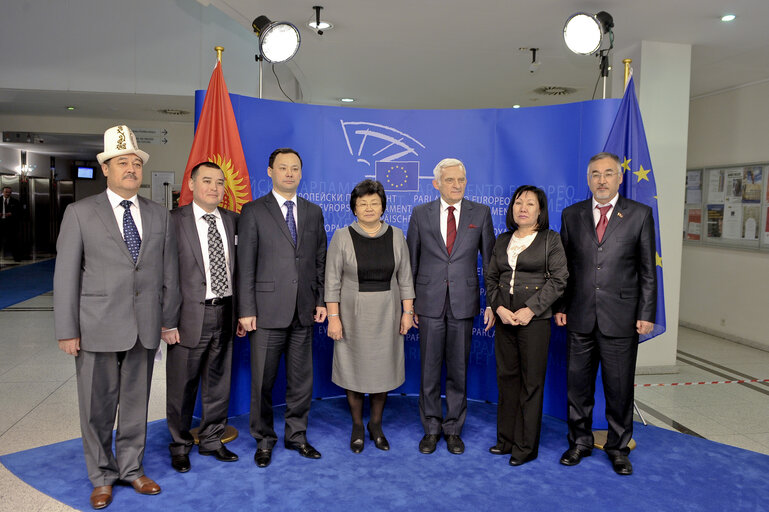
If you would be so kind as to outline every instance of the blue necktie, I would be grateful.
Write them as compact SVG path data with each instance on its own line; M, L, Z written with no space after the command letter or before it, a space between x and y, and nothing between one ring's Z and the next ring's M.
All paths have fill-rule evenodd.
M291 235L295 246L297 242L297 231L296 224L293 213L294 202L289 200L284 203L287 208L286 222Z
M138 230L131 214L130 209L133 203L128 200L124 200L119 203L124 207L123 224L123 232L125 242L132 257L134 262L137 262L141 244L141 239L139 235Z

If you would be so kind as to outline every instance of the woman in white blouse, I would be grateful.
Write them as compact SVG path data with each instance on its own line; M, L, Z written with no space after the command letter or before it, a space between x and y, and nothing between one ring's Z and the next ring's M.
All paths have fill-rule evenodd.
M488 303L497 316L495 332L495 349L498 389L497 443L488 450L494 454L510 454L510 465L517 466L537 458L538 450L550 332L551 305L563 294L568 276L565 253L558 233L549 229L547 199L543 189L524 184L514 192L506 217L507 231L497 238L485 279Z

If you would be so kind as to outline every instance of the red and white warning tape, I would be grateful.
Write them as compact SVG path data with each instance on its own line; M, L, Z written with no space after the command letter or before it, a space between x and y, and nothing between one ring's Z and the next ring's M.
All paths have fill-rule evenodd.
M715 381L684 382L649 384L635 384L634 387L652 387L675 386L690 386L695 385L718 384L752 383L769 383L769 379L752 379L750 380L737 380Z

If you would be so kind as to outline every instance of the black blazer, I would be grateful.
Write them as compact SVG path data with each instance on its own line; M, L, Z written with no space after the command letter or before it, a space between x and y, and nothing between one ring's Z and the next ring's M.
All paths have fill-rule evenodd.
M280 207L271 191L265 195L243 206L238 223L237 271L238 317L257 316L257 328L286 328L290 326L296 310L301 326L312 326L316 306L324 306L324 279L327 239L321 207L297 196L298 233L295 247Z
M508 261L507 248L514 232L509 231L500 235L495 244L488 270L485 275L488 304L496 314L497 307L501 305L514 312L524 307L529 307L534 313L536 318L551 318L552 312L551 305L560 298L566 287L568 273L565 253L558 233L548 229L539 232L529 247L519 254L516 264L513 294L510 293L510 279L513 271ZM545 276L546 270L550 272L549 280ZM547 252L547 269L546 266L546 250Z
M596 325L605 336L628 337L636 335L636 320L655 321L657 295L655 231L652 210L649 206L620 196L610 218L602 241L598 243L592 211L592 198L565 208L562 213L561 236L568 261L569 279L561 310L567 314L567 329L579 333L591 333Z

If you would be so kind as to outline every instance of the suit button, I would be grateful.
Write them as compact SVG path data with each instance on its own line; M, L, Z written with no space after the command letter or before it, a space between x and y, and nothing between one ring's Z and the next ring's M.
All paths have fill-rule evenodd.
M292 280L292 284L296 284L297 282L297 280Z
M600 287L597 287L594 289L599 290L600 290Z
M135 292L135 296L139 297L137 296L139 296L139 292L137 292L139 291Z
M206 282L204 280L202 283L203 286L206 286Z
M602 252L603 248L601 247L599 247L598 250L598 252Z
M598 271L599 270L601 269L601 266L598 266L596 267Z

